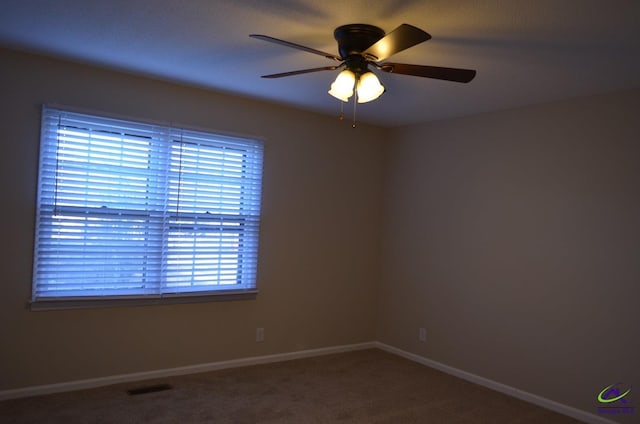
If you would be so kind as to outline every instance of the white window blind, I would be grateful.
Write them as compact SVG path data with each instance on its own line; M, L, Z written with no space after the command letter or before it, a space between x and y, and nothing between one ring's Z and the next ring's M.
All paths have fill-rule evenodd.
M256 288L256 277L263 149L261 142L195 131L89 115L44 107L42 119L33 285L33 301L71 298L142 297L252 290Z

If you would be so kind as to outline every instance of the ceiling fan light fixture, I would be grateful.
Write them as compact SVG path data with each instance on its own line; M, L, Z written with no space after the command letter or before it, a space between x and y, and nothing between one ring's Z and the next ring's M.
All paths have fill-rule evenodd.
M385 91L385 88L380 82L376 75L373 72L369 71L361 75L358 81L357 88L357 95L358 103L365 103L376 99L382 95Z
M350 70L346 69L339 73L335 80L331 85L331 89L327 92L334 97L344 102L348 102L348 100L353 94L356 78L355 74Z
M369 69L369 65L375 67L378 71L400 75L408 75L454 82L467 83L474 79L477 71L468 69L384 62L389 57L430 39L431 35L420 29L408 24L402 24L389 33L375 26L366 24L347 24L334 29L334 37L338 43L339 56L337 55L261 34L251 34L250 37L255 38L318 55L340 63L336 65L299 70L261 76L265 78L279 78L321 71L331 71L345 67L332 84L328 93L346 104L356 91L357 102L354 102L354 111L356 103L365 103L377 99L385 92L385 88Z

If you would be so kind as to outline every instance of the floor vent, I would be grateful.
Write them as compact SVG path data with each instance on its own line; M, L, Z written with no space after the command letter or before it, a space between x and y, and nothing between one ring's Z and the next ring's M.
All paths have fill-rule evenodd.
M146 386L134 389L128 390L127 393L132 396L137 395L145 394L162 391L168 390L172 389L172 386L168 384L159 384L157 385Z

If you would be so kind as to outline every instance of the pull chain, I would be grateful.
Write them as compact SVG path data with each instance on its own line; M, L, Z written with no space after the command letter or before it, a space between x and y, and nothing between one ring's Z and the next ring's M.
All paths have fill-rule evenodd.
M353 121L352 128L356 128L356 113L357 95L357 90L353 98Z

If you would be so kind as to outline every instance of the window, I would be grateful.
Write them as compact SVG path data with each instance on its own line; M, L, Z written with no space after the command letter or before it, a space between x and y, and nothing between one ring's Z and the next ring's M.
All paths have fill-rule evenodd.
M42 118L39 177L32 300L36 302L74 299L153 298L255 291L263 147L261 142L163 126L95 116L44 107Z

